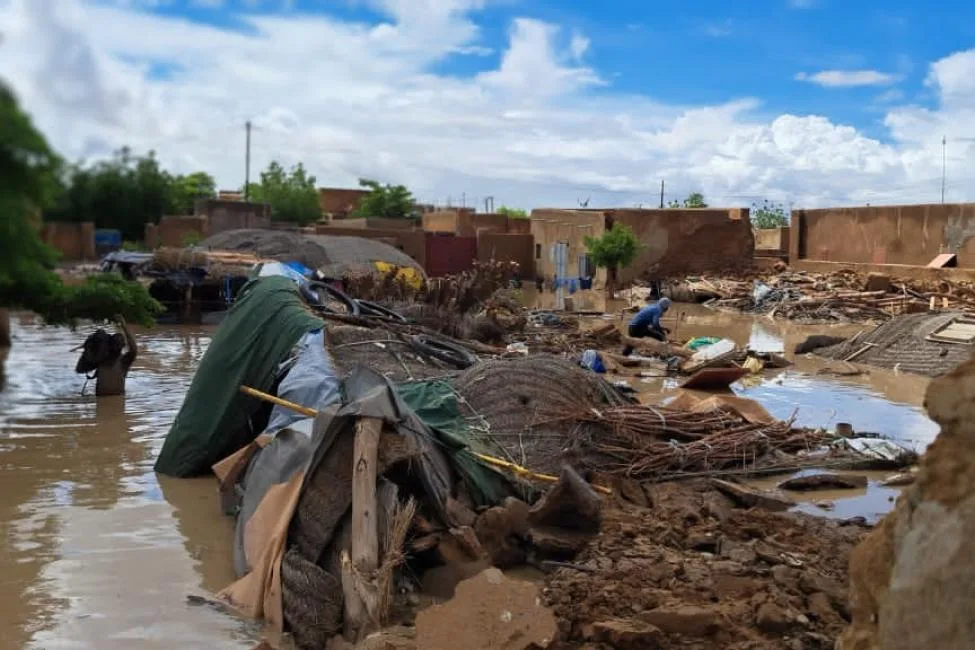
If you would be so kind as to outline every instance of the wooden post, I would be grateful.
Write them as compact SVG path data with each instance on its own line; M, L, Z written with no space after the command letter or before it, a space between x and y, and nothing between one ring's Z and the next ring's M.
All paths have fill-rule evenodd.
M0 347L10 347L12 342L11 333L11 327L10 314L8 309L0 308Z
M382 428L382 420L374 418L360 418L357 422L354 442L351 538L351 554L342 553L342 582L345 601L345 634L347 638L358 640L364 637L371 625L377 624L379 599L374 578L378 568L379 544L377 492L377 475L378 445Z

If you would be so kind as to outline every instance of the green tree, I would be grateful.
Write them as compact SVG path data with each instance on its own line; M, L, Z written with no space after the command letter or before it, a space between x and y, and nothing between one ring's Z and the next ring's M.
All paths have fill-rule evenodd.
M270 204L273 219L305 225L319 221L323 217L316 186L316 177L308 175L301 162L287 171L277 161L272 161L266 170L261 173L260 183L252 183L248 189L248 200Z
M512 208L503 205L498 208L496 212L504 215L511 219L528 219L529 215L527 210Z
M59 191L58 174L62 167L60 159L49 146L44 137L34 126L28 115L21 110L12 92L0 82L0 312L10 307L36 311L52 324L72 324L76 318L107 320L119 313L134 322L151 323L153 315L163 309L141 284L126 282L119 277L90 279L80 286L65 286L54 270L59 254L41 240L38 230L40 211L53 203ZM0 340L4 333L0 322Z
M675 200L672 200L668 205L669 208L707 208L708 204L705 202L703 194L696 192L692 192L682 203Z
M642 245L632 230L624 224L616 222L610 229L598 237L584 237L584 243L592 262L598 267L606 268L608 275L607 288L611 294L617 286L617 277L618 269L627 267L632 263L641 249Z
M789 221L786 215L785 210L782 204L773 203L765 200L760 207L753 203L750 214L753 226L758 229L770 229L782 227L789 225Z
M120 230L124 240L144 239L145 224L158 221L161 217L178 211L175 201L174 178L161 168L152 151L144 156L133 156L130 148L124 147L115 153L111 159L90 165L79 163L69 166L62 175L65 188L55 205L44 211L44 218L51 221L92 222L99 228L112 228Z
M173 213L185 215L193 214L196 200L204 198L213 198L217 196L216 180L206 172L199 171L186 175L176 176L173 180L172 197Z
M354 217L416 218L414 197L408 189L402 185L381 184L376 181L368 179L359 179L359 185L369 190L369 194L362 198L353 212Z

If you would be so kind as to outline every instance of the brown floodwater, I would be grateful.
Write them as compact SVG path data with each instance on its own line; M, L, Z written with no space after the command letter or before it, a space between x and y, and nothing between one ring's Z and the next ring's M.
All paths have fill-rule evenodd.
M256 637L251 626L206 607L187 605L186 596L212 593L234 580L231 562L232 519L221 516L213 479L168 480L155 475L152 465L196 367L210 340L210 333L199 328L156 328L136 333L141 351L129 375L126 396L94 398L92 385L83 396L84 377L73 372L78 353L71 351L90 331L40 327L28 316L13 319L13 347L6 353L5 388L0 394L0 523L5 543L0 559L0 647L45 649L254 648Z
M156 476L151 467L214 329L203 327L161 327L136 332L141 352L129 376L126 396L101 398L80 394L85 378L73 372L78 353L70 351L91 331L42 328L31 316L17 316L13 324L14 346L6 353L5 385L0 394L0 525L6 542L0 558L0 647L54 650L170 648L253 648L261 635L255 626L209 608L187 605L186 595L211 595L232 581L232 519L221 514L214 479L174 480ZM838 421L851 422L857 430L880 432L923 449L938 431L920 407L927 382L921 378L875 370L861 376L840 378L818 374L824 362L800 358L793 368L748 378L732 387L736 393L756 399L777 417L788 417L795 411L798 424L830 427ZM824 329L710 311L698 306L674 305L668 324L678 337L721 335L761 350L787 350L809 333L822 333ZM877 487L883 475L872 475L869 490L827 495L836 504L829 513L805 503L801 508L829 516L865 515L873 519L889 509L894 490ZM646 401L664 399L678 389L676 380L645 380L626 378ZM605 309L598 297L577 296L576 309Z

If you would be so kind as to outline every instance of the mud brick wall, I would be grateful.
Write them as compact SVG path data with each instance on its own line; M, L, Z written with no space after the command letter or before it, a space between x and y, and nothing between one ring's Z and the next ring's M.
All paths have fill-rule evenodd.
M855 263L925 265L941 253L956 253L960 267L975 267L975 203L836 208L793 211L790 247L790 260L803 259Z
M440 210L422 214L422 227L424 231L456 234L460 214L456 211L450 210Z
M91 260L96 259L96 255L94 234L95 230L93 222L74 223L70 222L45 222L41 228L41 237L45 243L54 248L60 252L62 261Z
M619 280L626 284L638 278L663 278L751 267L755 248L754 238L747 209L649 209L559 210L547 209L533 210L531 227L535 240L535 269L548 280L554 275L554 265L549 257L554 242L563 241L568 244L567 270L570 276L577 273L579 256L586 254L584 240L586 236L598 237L616 222L623 223L632 229L642 244L642 249L633 264L619 272ZM596 284L605 284L606 272L600 268L596 275Z
M359 201L370 192L365 190L355 189L331 188L319 188L318 193L319 203L323 213L340 218L344 217L358 206Z
M587 210L536 209L531 212L530 230L534 240L534 272L547 280L554 278L555 268L551 255L553 245L558 242L564 242L568 244L567 259L567 271L571 274L576 272L579 257L587 252L583 241L586 236L598 237L605 231L606 217L603 211ZM595 282L600 283L605 282L605 271L598 270Z
M527 279L533 278L535 273L534 246L534 237L530 234L516 234L500 233L482 230L478 233L477 242L477 253L479 261L486 262L493 260L502 261L512 261L518 263L522 278Z
M229 230L249 228L269 228L271 224L271 210L270 205L261 203L248 203L240 201L233 201L213 199L200 199L195 202L194 209L194 216L204 216L208 218L208 231L210 235Z
M204 216L163 216L156 228L154 243L148 240L149 233L147 228L147 247L154 248L158 246L183 248L189 234L195 234L200 241L210 235L208 218Z
M414 219L398 218L368 217L366 220L366 227L372 229L418 230L422 230L422 223Z
M493 213L474 213L460 212L456 234L465 237L477 236L478 232L482 230L487 230L495 232L506 232L508 219L505 215Z
M789 227L779 227L781 228L763 229L754 229L756 251L788 252L789 248Z
M734 216L728 209L681 209L625 210L611 210L611 219L631 227L644 246L636 260L619 274L620 282L627 283L642 277L661 278L720 271L751 266L755 247L753 234L747 209L736 209Z
M508 218L506 225L506 231L510 234L529 234L531 231L531 221L528 219L512 219Z

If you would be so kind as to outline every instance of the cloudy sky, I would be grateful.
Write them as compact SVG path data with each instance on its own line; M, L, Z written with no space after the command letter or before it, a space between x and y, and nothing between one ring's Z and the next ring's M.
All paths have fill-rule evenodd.
M712 1L596 0L0 0L0 77L10 84L58 150L71 159L103 157L125 144L140 152L150 149L173 171L208 170L224 189L238 188L244 178L244 123L253 121L252 176L270 161L304 162L322 185L354 186L358 176L408 184L424 202L482 204L485 198L520 207L571 206L588 199L590 206L654 205L665 178L667 200L700 190L712 204L745 206L768 199L800 207L846 204L937 202L941 200L942 136L947 138L947 199L975 201L975 6L960 2L793 0Z

